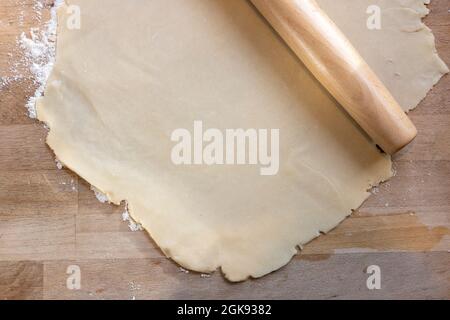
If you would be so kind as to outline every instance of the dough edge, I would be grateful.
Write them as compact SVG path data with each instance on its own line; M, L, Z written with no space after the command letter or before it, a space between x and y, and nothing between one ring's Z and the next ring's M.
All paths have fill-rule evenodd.
M233 276L220 266L213 266L203 269L194 268L197 273L210 273L215 272L219 267L227 279L233 282L245 281L250 278L259 278L279 269L289 263L295 255L299 254L302 247L323 233L327 233L335 228L363 204L370 196L369 190L390 179L394 174L391 167L390 173L385 176L381 181L375 181L368 183L364 197L358 200L359 206L354 208L331 229L322 231L318 230L317 235L304 243L300 243L295 247L288 249L289 253L281 260L277 258L277 265L263 272L247 275L235 275ZM38 120L45 123L49 129L49 133L47 137L47 144L53 151L60 162L66 167L76 173L82 178L91 183L96 189L105 194L111 203L118 205L125 201L127 204L131 217L136 218L131 204L128 204L126 199L118 199L115 195L106 192L94 181L85 176L71 164L69 150L58 142L51 129L53 125L51 121L42 110L42 98L36 102L38 113ZM173 257L171 253L159 247L167 257L171 259L184 268L192 270L193 267L184 261ZM58 9L58 19L60 19L64 5ZM144 229L150 236L153 240L152 234L148 227ZM438 78L434 84L440 80ZM140 222L137 218L136 222Z

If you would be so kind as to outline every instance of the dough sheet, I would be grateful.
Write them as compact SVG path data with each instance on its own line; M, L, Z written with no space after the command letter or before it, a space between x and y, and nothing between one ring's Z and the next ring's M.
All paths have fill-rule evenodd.
M56 64L47 84L45 96L37 102L38 118L49 126L48 143L60 161L105 194L115 205L127 200L130 215L144 227L165 254L186 269L208 273L220 268L228 280L241 281L251 277L261 277L287 264L303 245L334 228L369 196L369 189L392 176L390 157L381 153L310 73L248 2L243 0L68 0L58 11L59 20ZM406 110L413 109L448 69L436 53L432 33L420 20L428 12L422 0L320 0L318 1L342 29ZM175 143L171 139L174 130L181 128L193 131L194 121L202 121L204 129L213 128L223 131L236 128L279 129L279 169L276 175L261 175L259 165L175 165L170 157ZM382 30L368 30L366 8L376 3L382 8ZM81 10L81 26L80 30L67 28L68 8L77 4Z

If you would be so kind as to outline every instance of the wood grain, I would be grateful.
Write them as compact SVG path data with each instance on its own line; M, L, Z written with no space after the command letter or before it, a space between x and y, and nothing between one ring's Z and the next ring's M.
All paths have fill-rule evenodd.
M41 262L30 262L26 261L20 262L6 262L0 261L0 299L10 299L14 300L19 299L42 299L44 286L43 280L44 278L44 264Z
M26 116L25 102L33 90L32 80L25 78L0 89L0 299L106 299L211 298L295 298L358 299L423 298L450 299L450 76L445 76L417 109L409 114L419 129L419 136L409 147L394 157L397 176L379 188L357 212L334 230L309 244L288 266L262 279L230 285L218 272L206 279L197 273L183 273L176 264L165 258L145 232L131 232L120 216L124 208L99 203L86 183L68 170L57 170L52 153L45 145L46 129ZM7 54L14 51L16 38L21 32L42 24L48 14L47 9L41 22L31 14L34 0L1 0L0 7L0 75L5 76L15 57ZM425 20L435 34L440 55L450 65L450 21L447 0L433 0L430 6L432 13ZM371 291L366 288L367 266L380 265L382 272L382 290ZM78 265L81 269L81 290L69 290L66 286L68 265ZM24 8L25 3L25 14L22 24L18 20L19 12Z

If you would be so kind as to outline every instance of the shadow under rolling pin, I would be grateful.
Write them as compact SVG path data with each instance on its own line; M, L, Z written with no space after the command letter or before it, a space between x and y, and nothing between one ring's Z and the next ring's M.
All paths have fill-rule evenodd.
M387 153L392 154L398 151L411 142L417 136L417 129L388 90L357 51L346 37L318 5L315 0L250 0L313 74L369 136Z

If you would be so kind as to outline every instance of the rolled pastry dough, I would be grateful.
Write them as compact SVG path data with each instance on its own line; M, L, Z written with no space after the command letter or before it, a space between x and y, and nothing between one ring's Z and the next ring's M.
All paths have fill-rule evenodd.
M336 226L368 197L367 189L392 176L389 156L382 155L305 68L247 1L239 0L107 0L66 0L67 5L79 5L81 12L81 29L67 29L67 6L59 8L57 59L43 98L38 103L38 117L50 127L48 143L62 162L108 196L114 204L127 200L131 215L145 228L167 256L186 268L201 272L212 272L219 267L230 281L262 276L283 266L297 253L298 247ZM419 20L426 10L423 1L343 0L319 1L343 29L406 108L414 107L447 69L435 53L432 34ZM175 166L170 157L172 148L171 133L178 128L192 128L194 120L202 120L205 127L221 129L242 128L280 129L280 169L276 176L261 176L257 167L249 165ZM371 31L366 28L367 6L378 2L385 13L382 30ZM409 33L411 25L420 32Z

